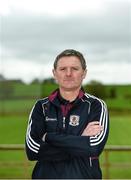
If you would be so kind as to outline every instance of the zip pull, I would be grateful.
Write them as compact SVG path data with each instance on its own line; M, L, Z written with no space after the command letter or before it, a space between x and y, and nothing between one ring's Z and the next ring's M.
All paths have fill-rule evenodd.
M63 129L65 129L65 117L63 117Z
M92 167L92 161L91 157L89 157L90 167Z

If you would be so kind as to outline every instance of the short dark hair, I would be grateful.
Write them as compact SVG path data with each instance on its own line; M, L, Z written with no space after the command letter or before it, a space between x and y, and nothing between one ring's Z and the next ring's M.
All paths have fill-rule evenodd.
M58 62L60 58L67 56L75 56L79 58L77 59L79 59L83 70L87 69L86 68L86 62L84 57L83 54L78 51L77 51L73 49L67 49L65 50L59 54L56 58L54 62L54 69L58 68L57 67Z

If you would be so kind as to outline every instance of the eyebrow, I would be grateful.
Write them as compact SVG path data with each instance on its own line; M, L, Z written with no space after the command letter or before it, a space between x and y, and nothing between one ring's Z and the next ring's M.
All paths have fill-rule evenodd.
M69 66L63 66L65 65L61 66L57 66L60 68L67 68ZM80 66L76 66L74 65L69 67L73 68L71 67L80 68Z

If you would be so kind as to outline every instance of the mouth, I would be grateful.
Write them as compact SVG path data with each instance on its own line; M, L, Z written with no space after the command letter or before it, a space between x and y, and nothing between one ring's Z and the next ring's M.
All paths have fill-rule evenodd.
M71 82L75 80L72 79L66 79L63 81Z

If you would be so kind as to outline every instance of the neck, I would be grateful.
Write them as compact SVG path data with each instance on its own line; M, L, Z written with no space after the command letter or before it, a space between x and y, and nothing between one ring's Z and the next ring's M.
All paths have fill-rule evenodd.
M63 90L61 87L60 89L60 93L63 98L71 102L75 100L77 97L79 93L80 89L80 88L73 90Z

